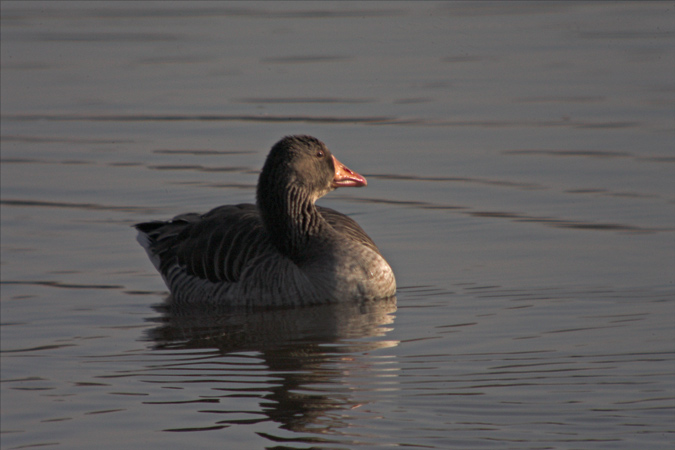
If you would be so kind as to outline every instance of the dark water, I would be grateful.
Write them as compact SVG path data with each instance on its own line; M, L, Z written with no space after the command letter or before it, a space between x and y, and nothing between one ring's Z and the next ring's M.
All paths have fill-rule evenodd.
M404 2L318 3L2 2L1 333L1 448L249 448L670 449L675 445L675 98L675 13L672 3L408 3ZM133 223L252 200L258 171L269 146L283 135L309 132L325 141L342 162L369 178L366 190L337 190L320 202L353 216L373 237L395 269L400 288L395 302L241 314L196 310L168 312L161 306L167 292L129 228Z

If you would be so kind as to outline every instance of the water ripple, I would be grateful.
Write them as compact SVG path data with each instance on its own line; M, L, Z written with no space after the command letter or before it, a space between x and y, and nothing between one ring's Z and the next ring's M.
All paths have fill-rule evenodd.
M541 156L564 157L577 157L599 159L608 159L629 158L640 161L644 161L660 163L675 163L675 157L671 156L662 156L646 157L634 155L628 152L593 150L553 150L531 149L522 149L518 150L506 150L501 153L511 155L528 155Z
M336 198L347 199L352 202L357 202L377 204L387 204L421 209L446 210L474 217L498 219L505 219L516 222L534 223L555 228L576 229L598 231L611 231L644 234L667 232L675 232L675 227L645 227L627 224L604 222L594 222L533 215L506 211L475 210L468 206L436 204L424 201L405 201L377 198L332 196Z
M22 281L4 280L0 281L0 285L19 285L42 286L67 289L121 289L125 286L117 285L93 284L82 284L64 283L56 281Z
M131 206L105 205L90 203L61 202L43 201L21 199L6 199L0 200L0 204L9 206L24 207L51 208L62 208L75 209L92 210L115 211L137 213L135 212L152 214L154 211L152 208Z
M636 121L613 121L569 120L565 119L553 120L522 120L518 121L500 120L457 120L422 118L400 118L389 116L321 116L299 115L263 115L187 114L39 114L8 114L2 116L2 120L27 121L66 121L143 122L162 121L166 122L181 121L212 121L235 122L279 123L288 122L334 124L398 125L444 127L513 128L531 127L536 128L563 127L601 129L609 128L616 129L623 129L639 127L643 123Z

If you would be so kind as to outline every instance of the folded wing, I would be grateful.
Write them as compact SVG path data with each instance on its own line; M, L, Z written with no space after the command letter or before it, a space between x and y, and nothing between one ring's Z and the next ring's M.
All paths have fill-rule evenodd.
M254 259L269 253L278 253L268 239L255 206L251 204L222 206L202 215L192 213L180 215L167 222L149 222L140 224L135 227L148 236L146 247L159 263L158 269L163 273L177 263L187 274L214 282L237 282L247 264Z

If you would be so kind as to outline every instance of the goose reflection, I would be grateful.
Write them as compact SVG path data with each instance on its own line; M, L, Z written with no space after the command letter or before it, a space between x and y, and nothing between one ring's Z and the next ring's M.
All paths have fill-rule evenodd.
M343 427L330 411L356 409L364 400L355 397L362 387L356 385L366 377L379 384L378 376L385 377L381 356L370 354L374 350L395 346L399 342L383 339L393 326L396 308L396 297L382 300L296 308L255 311L214 310L213 305L203 308L196 306L178 307L169 300L156 308L163 314L155 320L161 324L148 332L156 350L171 350L176 359L159 369L181 373L182 383L203 382L203 372L195 372L196 379L190 379L189 369L197 371L207 362L218 366L219 379L209 378L210 390L199 394L216 402L218 407L203 411L214 413L215 425L224 427L272 420L280 424L281 428L295 432L319 432ZM250 401L242 402L242 397L255 398L259 409L242 412L242 404L250 405ZM232 357L244 357L255 362L254 366L243 364L232 367ZM214 422L203 425L213 428Z

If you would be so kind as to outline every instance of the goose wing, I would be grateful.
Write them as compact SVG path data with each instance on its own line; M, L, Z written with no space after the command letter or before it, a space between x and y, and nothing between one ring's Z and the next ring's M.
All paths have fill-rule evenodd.
M214 282L237 282L246 266L252 260L267 254L278 253L269 240L256 207L252 203L218 207L203 215L192 213L177 216L168 222L149 222L136 225L137 229L148 236L147 249L159 259L159 271L165 273L174 263L180 265L187 274Z
M325 220L338 232L350 240L365 246L373 250L379 254L380 252L373 240L365 232L356 221L349 217L332 209L324 207L317 207L317 208Z

